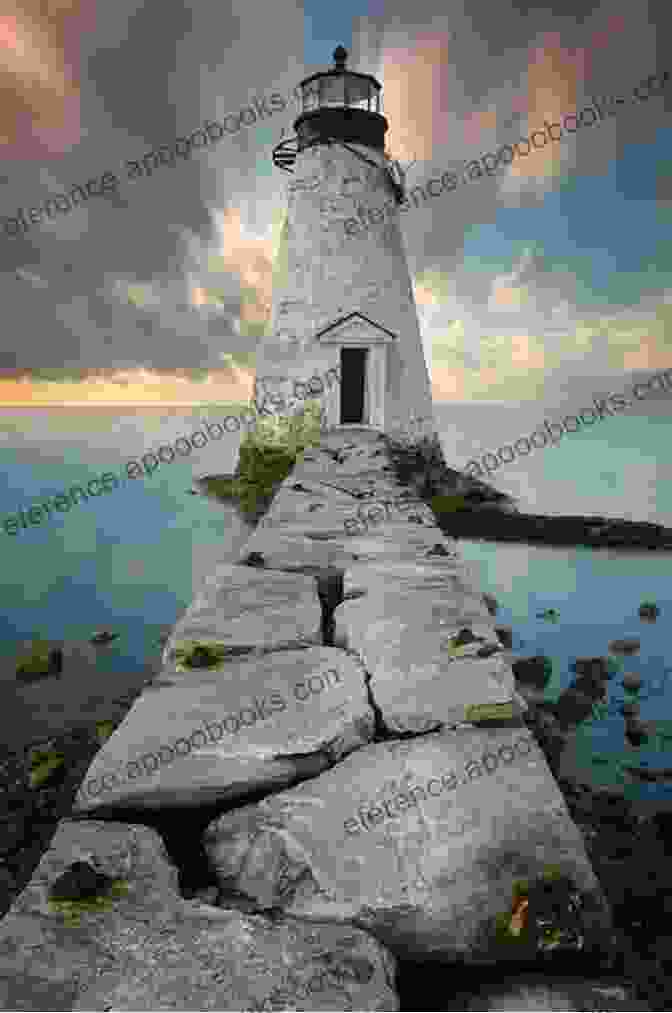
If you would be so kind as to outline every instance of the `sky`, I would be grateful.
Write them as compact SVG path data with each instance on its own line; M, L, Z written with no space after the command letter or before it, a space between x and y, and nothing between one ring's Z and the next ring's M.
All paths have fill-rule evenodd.
M486 0L373 0L325 5L319 0L229 0L218 4L156 0L14 0L0 17L0 296L4 310L0 362L0 405L193 404L250 397L256 343L270 323L274 260L285 215L287 176L270 161L274 144L291 135L298 110L293 90L302 78L331 66L334 46L345 44L351 68L376 75L382 84L388 153L406 167L409 188L528 135L538 126L588 104L592 96L629 96L641 79L672 67L663 50L671 16L662 0L612 0L589 8L575 0L551 0L545 7ZM400 216L435 401L528 401L630 372L672 368L672 84L664 94L619 108L617 115L522 157L495 175L456 188ZM149 150L247 109L241 130L169 163L130 173ZM68 213L55 213L22 230L17 215L89 182L89 197ZM253 103L276 94L275 109Z

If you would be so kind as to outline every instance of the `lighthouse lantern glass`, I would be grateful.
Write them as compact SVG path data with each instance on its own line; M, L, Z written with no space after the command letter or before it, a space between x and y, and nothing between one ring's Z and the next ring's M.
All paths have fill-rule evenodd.
M346 104L345 99L345 75L340 75L326 76L320 79L320 102L321 106L342 106Z
M341 73L326 74L301 86L302 104L302 113L307 113L323 107L350 107L378 113L382 112L380 91L368 79L346 71Z
M302 87L302 112L309 112L319 108L320 100L320 96L319 81L313 81Z

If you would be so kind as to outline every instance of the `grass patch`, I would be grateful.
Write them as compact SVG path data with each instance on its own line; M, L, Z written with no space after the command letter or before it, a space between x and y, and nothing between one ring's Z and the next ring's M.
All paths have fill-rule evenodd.
M301 414L289 417L257 416L256 428L243 437L240 444L238 464L235 477L213 477L202 480L208 491L225 501L235 501L246 520L255 521L265 512L279 486L288 476L301 458L302 453L308 446L319 446L322 423L322 409L319 401L308 401Z

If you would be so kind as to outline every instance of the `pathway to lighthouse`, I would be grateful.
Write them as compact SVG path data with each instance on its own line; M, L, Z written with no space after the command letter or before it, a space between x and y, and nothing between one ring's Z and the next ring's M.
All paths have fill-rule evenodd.
M516 881L561 876L571 882L577 898L575 932L599 951L611 918L583 845L541 751L521 719L525 704L516 694L511 670L476 582L429 510L396 479L384 433L355 428L324 436L320 447L306 451L235 563L216 569L166 643L163 669L96 756L80 788L74 818L63 821L30 882L0 926L0 1007L5 1009L116 1010L397 1010L394 969L407 956L491 964L510 960L517 950L492 931L493 922L516 906ZM156 829L169 817L195 853L201 841L213 884L195 898L181 896L176 868ZM358 505L386 499L409 504L358 536L345 533L344 522ZM188 640L220 648L217 665L188 667L180 650ZM78 876L80 902L53 901L54 883L71 892ZM80 884L86 867L94 868L95 887Z

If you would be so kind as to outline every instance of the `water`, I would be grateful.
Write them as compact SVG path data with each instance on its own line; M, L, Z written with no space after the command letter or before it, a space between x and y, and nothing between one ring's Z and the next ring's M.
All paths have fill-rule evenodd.
M113 699L132 687L139 687L160 662L159 634L171 627L217 562L233 559L251 531L230 505L187 494L195 477L232 472L240 437L231 434L120 488L11 537L1 527L4 516L107 471L122 473L127 462L195 431L204 417L221 420L227 411L210 409L205 412L164 411L150 414L5 413L0 420L0 538L4 562L0 584L0 736L4 742L25 742L81 721L110 717ZM546 694L553 700L574 678L569 666L575 657L605 655L610 639L640 636L641 653L623 660L623 671L639 671L646 686L639 695L643 720L656 719L659 733L672 728L672 692L667 675L672 659L665 632L672 614L671 555L461 541L463 556L480 564L481 588L494 593L501 605L497 621L515 628L517 656L546 652L553 660L553 675ZM672 526L671 418L629 415L603 421L600 427L565 436L559 444L502 467L490 481L519 498L520 508L551 514L593 514L653 521ZM609 684L609 714L579 728L571 759L595 783L624 783L623 762L672 767L672 742L659 735L639 750L624 746L623 720L616 710L624 694L618 675ZM439 405L436 416L447 460L455 466L533 430L544 415L537 407L512 406ZM71 643L63 677L17 685L12 661L22 641L37 634ZM656 600L662 611L656 624L642 623L636 611L644 599ZM103 627L121 633L119 640L103 648L87 644L91 633ZM670 790L662 784L628 787L630 793L668 797ZM559 610L557 625L535 617L545 607Z
M623 788L628 798L672 799L672 782L636 784L623 771L624 766L672 769L672 653L668 630L672 610L671 555L667 553L560 548L460 540L462 556L478 565L482 590L492 592L500 604L497 621L514 629L514 657L543 653L553 661L553 672L544 696L554 701L576 676L569 667L576 657L607 656L610 640L639 637L641 652L618 660L622 671L607 683L608 701L599 718L583 721L562 758L561 775L576 776L587 785ZM668 416L623 416L603 421L601 427L564 436L558 445L500 467L490 480L498 488L519 498L519 509L554 515L601 515L672 525L672 456L669 452L672 421ZM436 411L446 458L463 467L467 461L532 431L544 415L538 411L521 424L519 406L453 406L440 405ZM619 706L626 699L640 701L642 721L655 721L655 734L639 748L628 745ZM662 611L656 623L648 623L637 616L640 603L653 599ZM624 672L636 672L644 679L641 692L627 693L620 683ZM537 613L553 608L560 614L557 623L537 617Z
M98 719L109 717L111 701L131 688L139 688L159 664L161 648L158 639L189 604L202 579L221 561L232 559L251 531L231 505L187 493L196 478L205 474L228 473L234 470L240 436L227 434L223 438L159 468L147 478L126 481L125 485L12 536L0 526L3 564L0 586L0 738L7 743L54 733L79 718ZM0 525L6 516L108 471L121 475L127 462L197 430L201 418L223 419L226 411L117 415L101 413L4 414L0 422ZM16 684L13 660L23 641L37 635L68 642L63 675L29 684ZM104 648L88 645L90 635L103 627L121 634L118 640Z

